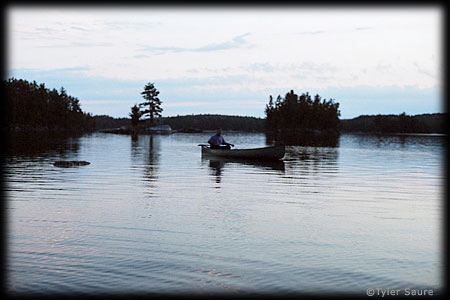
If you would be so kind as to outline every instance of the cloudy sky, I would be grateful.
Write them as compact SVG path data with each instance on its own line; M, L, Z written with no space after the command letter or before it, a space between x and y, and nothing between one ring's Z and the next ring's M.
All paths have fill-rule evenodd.
M352 118L364 114L406 113L411 114L442 112L442 34L443 8L435 6L364 7L312 7L308 6L252 7L188 7L132 6L128 7L54 6L9 6L7 10L7 76L43 83L49 88L65 88L69 94L79 99L83 110L97 115L104 114L116 117L126 117L134 104L142 102L141 93L147 82L154 82L163 103L163 116L210 113L264 117L264 109L270 95L283 95L292 89L297 93L309 92L340 103L341 118Z

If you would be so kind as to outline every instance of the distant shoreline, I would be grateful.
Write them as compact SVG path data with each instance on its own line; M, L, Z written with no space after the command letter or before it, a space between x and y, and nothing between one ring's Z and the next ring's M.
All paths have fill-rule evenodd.
M448 113L434 113L432 114L420 114L412 116L387 114L389 115L364 115L351 119L344 119L340 120L341 127L339 132L344 133L367 134L399 134L403 135L432 134L447 134L447 123ZM198 115L189 115L159 118L157 123L170 125L172 129L178 133L190 133L213 132L219 127L228 132L265 132L264 123L266 119L253 117L205 114ZM116 118L105 115L93 116L96 123L95 129L91 131L54 129L39 127L3 128L3 132L7 134L34 133L65 134L76 134L92 132L121 131L125 134L130 134L132 130L130 126L131 122L131 118ZM414 125L411 129L417 128L421 130L407 132L388 127L397 124L402 117L407 121Z
M447 113L434 113L432 114L421 114L410 116L405 114L395 115L391 114L385 115L362 115L352 119L340 119L340 132L393 133L446 133L446 125ZM189 115L171 117L165 117L158 119L158 123L169 125L174 130L181 132L190 132L213 131L219 127L227 131L258 132L265 132L265 119L255 117L205 114ZM94 116L96 123L96 130L112 130L120 128L128 128L131 123L131 118L115 118L104 115L102 116Z
M10 131L5 134L7 139L9 137L14 137L14 135L44 135L67 136L80 136L86 134L99 133L114 134L129 135L133 134L129 132L123 131L119 128L112 128L104 130L99 130L83 132L75 131L50 131L34 130L32 129L28 130L24 130ZM385 133L374 131L342 131L338 134L366 135L397 136L429 136L444 137L448 135L448 133L409 133L393 132ZM195 132L175 131L170 134L212 134L217 131L214 129L210 129L208 130L203 130L199 132ZM224 132L229 134L236 133L266 133L264 132L247 131L237 130L227 130ZM136 135L167 135L169 134L151 133L137 132Z

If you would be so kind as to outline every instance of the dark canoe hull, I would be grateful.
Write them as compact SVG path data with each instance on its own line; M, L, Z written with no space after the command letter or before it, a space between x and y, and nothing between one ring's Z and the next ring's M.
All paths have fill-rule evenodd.
M245 149L234 149L230 150L212 149L206 146L202 146L202 155L206 155L220 157L231 158L248 159L271 160L278 160L282 158L285 154L285 145L274 146L261 148Z
M54 166L59 167L72 167L88 165L90 164L90 162L84 161L56 161L55 163L54 161Z

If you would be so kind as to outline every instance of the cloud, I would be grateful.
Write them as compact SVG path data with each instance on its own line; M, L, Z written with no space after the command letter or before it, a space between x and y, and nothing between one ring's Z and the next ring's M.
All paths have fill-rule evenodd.
M376 67L377 70L381 72L386 72L393 69L393 65L388 63L379 62Z
M58 29L47 27L36 27L34 33L38 34L39 33L52 34L60 32L60 30Z
M253 64L246 65L241 67L241 69L248 71L255 72L272 72L280 69L277 67L269 63L251 63Z
M214 44L210 44L203 47L197 48L196 51L201 51L199 52L207 51L211 51L226 50L235 48L239 48L247 43L244 37L245 37L251 34L250 33L246 33L235 37L230 41L224 42L225 43Z
M90 71L91 69L90 67L82 66L76 67L58 68L56 69L46 70L27 68L11 69L9 72L11 76L17 76L25 78L33 78L38 77L44 79L48 79L55 78L56 80L64 78L72 78L75 76L77 77L86 72Z
M296 33L299 35L316 35L325 33L327 31L321 30L317 30L315 31L306 31Z
M437 78L436 74L434 74L431 70L424 68L421 66L416 62L415 61L414 65L419 73L423 74L432 78L435 79Z
M83 27L72 25L74 26L70 26L70 29L81 31L85 32L89 32L92 31Z
M245 39L246 36L250 35L250 33L246 33L233 37L231 41L227 41L220 43L214 43L199 47L195 48L175 47L156 47L148 46L141 49L143 51L147 51L154 52L157 54L163 54L169 52L205 52L226 50L238 48L244 47L243 46L248 43Z
M162 27L163 23L159 21L142 20L132 21L127 21L115 19L114 21L110 21L104 20L100 21L97 25L101 27L106 28L109 30L117 30L115 31L122 30L147 30L150 28Z
M193 101L184 101L182 102L164 103L163 106L166 107L195 107L207 105L212 103L205 102Z
M79 47L83 48L102 47L112 47L113 45L112 43L108 42L87 42L73 41L75 42L71 42L62 44L45 44L34 46L37 48L72 48Z
M328 63L318 63L310 61L305 61L301 63L294 63L274 64L266 62L262 63L253 63L241 66L240 68L247 71L256 72L267 72L269 73L277 71L282 72L295 72L299 71L304 72L317 72L336 71L337 67L332 65Z

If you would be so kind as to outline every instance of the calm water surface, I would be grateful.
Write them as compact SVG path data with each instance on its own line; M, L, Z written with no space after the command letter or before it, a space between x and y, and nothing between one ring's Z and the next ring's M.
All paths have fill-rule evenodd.
M97 133L33 148L33 143L26 141L7 156L4 175L7 192L7 287L10 293L52 293L56 292L107 293L158 292L169 293L230 293L263 292L328 293L353 292L365 295L366 288L415 289L442 289L443 161L444 138L439 136L381 136L341 135L337 147L290 146L283 161L276 164L210 160L202 157L198 143L204 143L210 134L176 134L168 136L140 136L135 140L131 136ZM225 133L226 140L242 148L266 146L264 134ZM56 160L87 160L91 165L71 168L59 168L52 165Z

